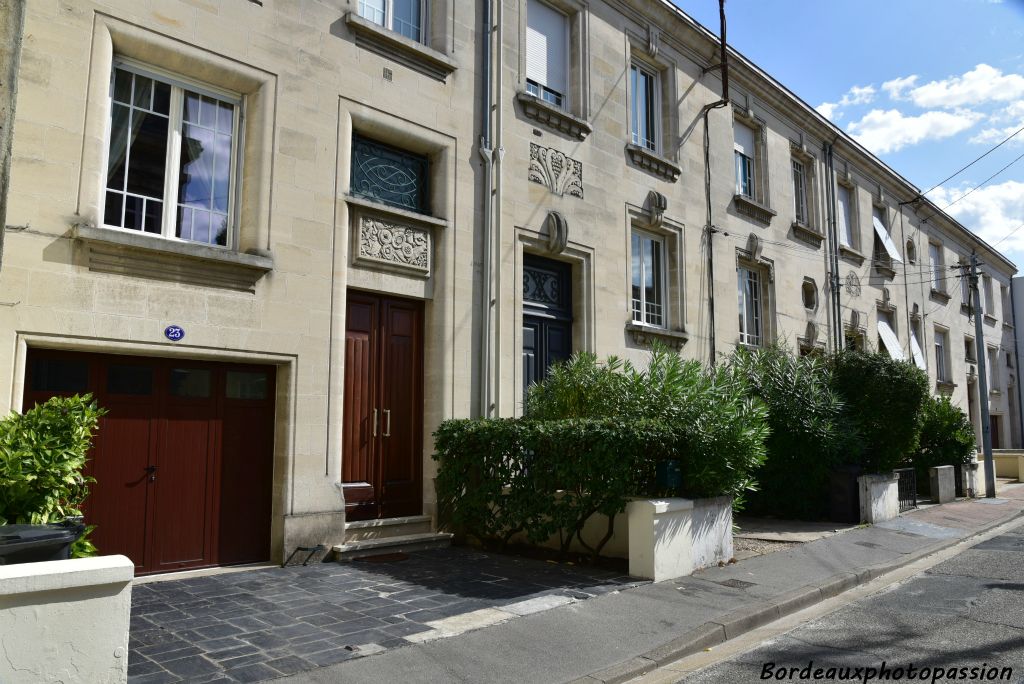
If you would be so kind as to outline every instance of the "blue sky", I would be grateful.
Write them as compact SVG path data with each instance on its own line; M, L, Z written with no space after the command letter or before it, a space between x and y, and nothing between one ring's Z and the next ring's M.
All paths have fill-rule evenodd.
M1024 0L727 0L728 43L831 119L922 190L926 191L1024 125ZM947 211L1024 267L1024 158L963 199L957 199L1024 153L1023 132L957 177L927 195L941 207L957 200ZM713 31L718 33L718 0L674 0L682 9Z

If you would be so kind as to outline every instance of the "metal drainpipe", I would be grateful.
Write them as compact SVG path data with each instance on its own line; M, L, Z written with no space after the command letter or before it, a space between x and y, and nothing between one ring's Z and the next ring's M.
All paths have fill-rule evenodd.
M490 337L491 301L492 297L491 284L492 276L491 240L493 205L492 187L493 177L493 151L491 145L491 133L490 122L492 106L491 73L492 35L491 0L483 0L484 12L483 26L484 42L483 68L484 76L484 109L482 119L482 130L478 151L485 166L483 195L485 204L483 214L483 246L482 250L483 270L483 291L481 295L480 390L480 417L487 418L490 414Z
M828 253L830 276L830 297L833 322L832 333L833 352L842 350L844 338L842 323L841 292L841 279L839 273L839 240L836 217L837 210L836 205L834 143L824 142L824 153L826 168L826 197Z
M720 39L720 66L722 75L722 96L719 101L706 105L702 110L704 128L703 141L705 184L708 274L709 338L709 361L711 366L715 365L716 353L714 282L713 236L714 232L712 210L710 153L709 114L711 110L729 105L729 90L726 30L725 0L719 0L721 34Z

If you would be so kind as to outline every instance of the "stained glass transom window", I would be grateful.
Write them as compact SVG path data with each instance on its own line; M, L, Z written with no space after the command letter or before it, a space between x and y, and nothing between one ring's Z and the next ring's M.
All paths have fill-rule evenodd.
M425 156L409 153L360 136L353 136L351 193L354 195L399 208L421 213L428 213L427 184L429 163Z

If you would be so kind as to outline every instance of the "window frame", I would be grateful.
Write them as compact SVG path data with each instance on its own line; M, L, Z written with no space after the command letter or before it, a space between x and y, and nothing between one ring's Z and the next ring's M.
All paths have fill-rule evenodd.
M836 208L837 217L842 217L845 224L845 230L840 230L839 238L840 246L852 250L860 250L860 236L856 198L856 187L849 184L836 181ZM847 202L843 205L839 200L839 191L845 191ZM845 206L846 212L841 211L840 206Z
M933 347L935 358L936 380L941 383L947 383L951 382L951 356L949 346L949 330L936 326L933 332Z
M799 224L808 227L812 225L810 195L810 185L808 175L808 162L796 156L791 156L791 166L794 195L794 221ZM800 181L797 183L798 167ZM803 208L801 213L801 203Z
M668 300L669 290L668 274L669 268L668 242L666 237L637 227L632 227L630 235L630 319L633 324L662 330L670 328L670 308ZM661 245L659 251L661 265L660 282L656 283L661 300L662 323L652 323L648 321L648 316L646 296L644 262L641 255L640 261L640 287L639 313L642 319L637 320L636 301L633 296L632 289L634 285L632 270L633 261L637 258L637 253L633 247L633 242L639 236L642 256L644 240Z
M738 343L742 346L752 348L764 348L768 337L768 307L766 282L767 278L766 269L757 265L742 261L737 264L738 326ZM751 276L756 276L757 290L757 299L751 311L755 318L754 322L758 329L756 335L746 330L748 318L748 306L749 302L745 285L751 281ZM748 274L745 279L744 273Z
M523 53L526 60L523 71L523 79L526 92L551 106L566 112L571 112L572 106L571 92L573 87L572 80L572 62L573 58L572 29L572 16L561 8L543 0L526 0L526 7L523 40ZM526 42L529 30L529 11L530 5L536 3L541 4L562 16L564 29L563 33L565 61L564 72L565 92L560 92L544 84L529 78L529 62L526 47ZM550 99L548 95L557 96L557 101Z
M937 292L946 293L946 283L945 268L944 249L942 243L930 239L928 243L929 251L929 263L931 288Z
M379 23L362 12L368 0L357 0L356 14L370 22L385 29L393 32L417 43L426 45L429 32L429 3L425 0L413 0L419 4L421 21L419 27L419 39L412 39L404 33L394 28L394 6L395 0L381 0L384 4L384 20Z
M630 70L630 77L628 85L629 96L630 139L633 144L648 150L656 154L660 154L662 146L661 95L661 75L658 69L635 57L631 59ZM635 71L639 77L644 75L650 78L646 103L646 113L649 120L649 139L645 141L639 138L637 128L639 120L637 95L633 77Z
M995 306L994 296L993 281L992 277L987 274L982 274L982 281L984 300L984 315L995 318L994 310Z
M239 242L239 222L244 146L244 111L245 100L242 95L176 74L130 58L115 56L111 62L106 99L107 114L104 129L102 168L98 190L98 223L100 228L133 235L145 235L158 239L192 245L198 245L230 251L237 251ZM113 124L115 79L118 69L164 83L171 87L168 121L168 137L164 160L165 177L162 199L161 229L158 234L106 223L106 199L110 157L110 146ZM178 192L180 188L180 158L182 139L184 90L223 101L232 105L232 149L229 156L231 161L229 171L228 229L224 245L177 237Z

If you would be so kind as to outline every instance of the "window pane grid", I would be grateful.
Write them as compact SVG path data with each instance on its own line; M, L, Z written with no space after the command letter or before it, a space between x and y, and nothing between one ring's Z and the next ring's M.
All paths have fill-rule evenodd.
M757 271L741 267L738 271L739 313L739 335L741 344L758 347L762 346L763 341L762 326L762 296L760 275Z
M359 15L378 25L385 26L385 0L360 0L359 5Z
M111 118L107 166L107 179L103 224L220 246L228 246L232 211L236 105L211 95L194 92L174 83L118 65L114 70L111 92ZM165 216L165 202L172 197L172 201Z
M807 198L805 174L804 166L800 161L792 160L792 166L794 187L795 207L795 218L797 222L807 225L809 224L807 212Z
M665 327L664 291L665 287L664 248L664 240L634 231L631 240L632 281L631 294L631 302L632 320L637 323L659 327Z

